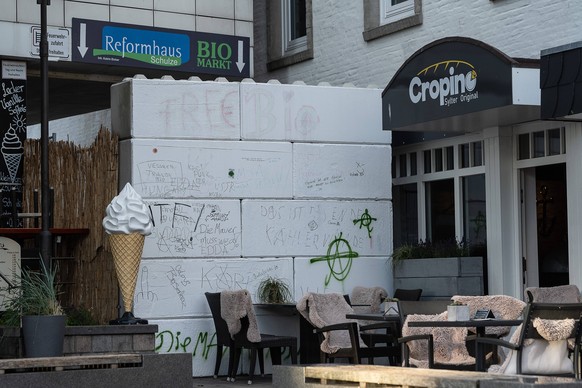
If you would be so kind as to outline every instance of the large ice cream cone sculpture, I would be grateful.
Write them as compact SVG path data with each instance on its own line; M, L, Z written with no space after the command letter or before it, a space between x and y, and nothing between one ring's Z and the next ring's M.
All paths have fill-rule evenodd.
M123 304L126 311L132 311L133 307L133 300L137 279L138 272L144 245L145 236L138 233L130 234L111 234L109 238L117 276L122 296Z
M109 323L113 324L126 324L147 323L147 321L133 316L133 301L139 268L145 240L145 236L151 233L153 226L148 209L141 197L128 183L119 195L115 197L105 210L107 214L103 221L103 225L108 235L124 307L124 313L122 317Z

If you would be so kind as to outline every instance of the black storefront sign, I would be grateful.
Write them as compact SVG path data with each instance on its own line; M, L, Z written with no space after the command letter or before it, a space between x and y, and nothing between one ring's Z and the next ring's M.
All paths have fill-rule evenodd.
M22 209L22 182L24 158L24 144L26 137L26 66L24 62L2 61L2 77L0 81L0 132L2 161L0 163L0 198L1 202L0 209L1 214L0 221L0 227L14 227L21 226L18 220L15 225L13 214L15 209L19 213Z
M221 76L250 77L250 38L244 37L150 27L73 18L72 29L72 61L78 62L131 67L216 75Z
M512 103L512 65L514 61L499 51L481 42L467 38L454 37L442 39L423 47L414 54L402 65L383 92L382 96L383 130L395 130L413 125L509 105Z

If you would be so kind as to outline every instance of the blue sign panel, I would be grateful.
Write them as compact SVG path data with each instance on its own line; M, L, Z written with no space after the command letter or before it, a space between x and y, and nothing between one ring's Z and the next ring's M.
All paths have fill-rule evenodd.
M166 29L106 22L74 18L72 28L73 39L72 60L78 62L159 69L226 76L248 77L250 73L250 38L225 35Z

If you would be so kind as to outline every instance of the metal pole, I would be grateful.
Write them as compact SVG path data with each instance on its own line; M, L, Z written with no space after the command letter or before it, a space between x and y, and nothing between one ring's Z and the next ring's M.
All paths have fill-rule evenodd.
M41 258L46 268L49 268L52 248L52 236L49 229L50 225L49 221L50 205L48 159L48 94L48 56L49 52L48 47L47 18L47 5L50 5L50 0L37 0L37 4L41 5L41 32L40 51L41 73L41 154L41 219L40 250Z

